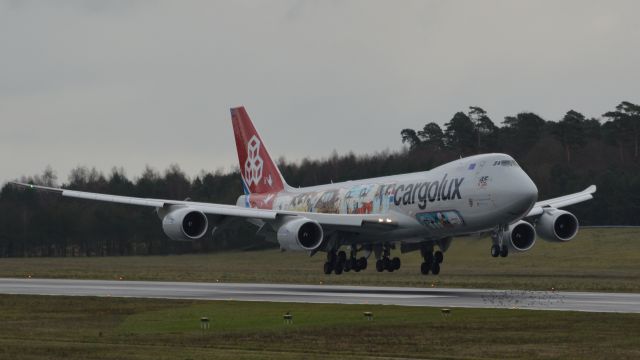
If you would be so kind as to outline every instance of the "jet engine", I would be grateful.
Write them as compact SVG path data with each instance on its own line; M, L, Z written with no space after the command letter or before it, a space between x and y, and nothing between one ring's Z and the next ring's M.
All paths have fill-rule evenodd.
M566 211L553 208L549 209L545 209L544 213L541 215L536 224L536 229L541 238L547 241L556 242L565 242L570 240L577 234L579 226L577 218L572 214Z
M286 222L278 228L277 235L277 239L282 249L296 251L307 251L316 250L322 244L323 236L323 230L321 226L318 222L303 217L301 218L295 218Z
M208 220L205 214L199 211L194 210L187 207L183 207L171 210L162 217L162 225L164 233L171 239L175 241L189 241L201 238L206 232L208 228Z
M534 246L536 238L536 232L534 228L530 223L521 220L509 226L503 235L506 242L511 249L522 252L529 250Z

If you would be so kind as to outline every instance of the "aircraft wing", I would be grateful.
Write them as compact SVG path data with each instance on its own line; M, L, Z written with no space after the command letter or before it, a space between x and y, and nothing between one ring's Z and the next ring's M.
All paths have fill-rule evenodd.
M580 192L559 197L542 201L537 202L526 216L527 217L537 216L543 213L545 208L560 208L575 204L592 199L593 198L592 194L596 192L596 185L592 185Z
M391 214L380 215L376 214L331 214L273 210L241 207L232 205L171 200L131 197L79 191L35 185L16 182L10 184L23 188L55 193L65 197L124 204L161 208L171 206L187 206L191 209L207 214L228 216L267 221L274 221L289 216L301 216L316 221L322 225L344 228L363 228L368 229L375 228L379 230L386 229L390 230L397 227L397 222Z

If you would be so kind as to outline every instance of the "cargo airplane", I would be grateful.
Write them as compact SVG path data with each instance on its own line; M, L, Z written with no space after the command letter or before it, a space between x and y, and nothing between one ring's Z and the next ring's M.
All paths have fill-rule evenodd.
M156 209L166 236L175 241L191 241L201 238L233 218L243 218L259 227L256 233L278 244L282 250L305 251L312 255L325 251L324 274L365 270L371 253L375 256L377 272L398 270L401 265L400 257L391 257L391 251L399 248L400 252L420 251L423 259L420 270L422 274L438 274L446 252L454 237L473 235L489 235L492 240L490 252L493 257L506 257L510 251L524 252L533 248L537 236L547 241L566 242L575 237L579 227L577 217L560 208L591 199L596 190L594 184L581 192L537 202L538 188L512 157L498 153L475 155L450 162L427 171L301 188L290 187L285 181L243 107L230 109L240 167L240 173L244 192L233 205L131 197L86 192L18 183L13 184L30 189L54 192L66 197L151 207Z

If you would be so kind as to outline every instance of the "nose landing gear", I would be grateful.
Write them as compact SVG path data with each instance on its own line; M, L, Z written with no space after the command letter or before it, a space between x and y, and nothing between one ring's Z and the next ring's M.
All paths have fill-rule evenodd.
M496 257L507 257L509 253L509 248L505 243L504 234L506 230L507 225L502 225L497 228L490 237L492 237L491 256L495 258Z

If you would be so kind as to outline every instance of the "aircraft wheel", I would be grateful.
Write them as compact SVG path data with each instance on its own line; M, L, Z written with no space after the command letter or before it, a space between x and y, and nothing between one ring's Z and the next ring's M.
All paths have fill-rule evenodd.
M337 255L338 262L343 264L345 263L347 259L346 257L346 253L343 251L339 251Z
M361 270L365 270L367 267L367 259L365 257L361 257L357 262L358 266Z
M348 271L352 270L351 261L345 261L344 266L344 272L350 272Z
M401 261L399 257L394 257L392 260L392 266L395 270L399 270L401 266Z
M344 267L344 263L338 262L336 262L334 270L335 274L338 275L342 274Z
M324 263L324 267L323 269L325 274L328 275L333 271L333 267L331 263L330 262L326 262Z
M500 256L503 257L507 257L509 252L508 249L509 248L505 245L503 245L500 252Z
M391 262L389 258L388 257L384 257L382 261L383 261L383 269L389 271L391 271Z
M430 269L430 267L428 263L424 262L421 265L421 272L423 275L427 275L429 273Z
M434 255L434 258L437 263L440 264L443 262L444 257L442 252L440 251L436 251Z
M350 265L350 268L357 271L358 267L359 269L358 263L356 259L357 258L350 258L348 261Z
M494 244L491 248L491 256L494 257L498 257L500 254L500 249L499 245Z
M425 262L429 264L432 264L434 260L434 254L431 252L427 252L424 257Z
M440 272L440 264L436 262L434 262L431 270L434 275L438 275Z
M378 272L382 272L384 269L384 265L382 260L380 259L376 261L376 271Z

